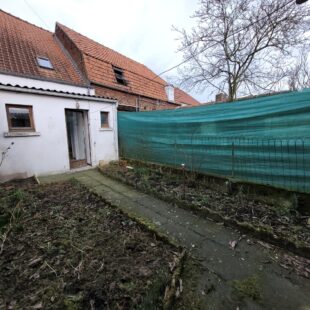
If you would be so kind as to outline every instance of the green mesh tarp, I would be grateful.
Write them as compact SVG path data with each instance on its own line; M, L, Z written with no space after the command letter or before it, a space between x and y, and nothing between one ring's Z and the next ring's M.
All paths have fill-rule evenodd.
M227 103L191 108L181 108L172 110L145 112L118 112L120 156L127 158L134 159L180 167L185 164L186 169L240 180L279 187L302 192L310 192L310 90L299 91Z

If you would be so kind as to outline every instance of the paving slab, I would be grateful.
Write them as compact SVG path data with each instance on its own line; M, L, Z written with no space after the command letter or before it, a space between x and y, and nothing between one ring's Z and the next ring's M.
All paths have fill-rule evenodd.
M303 310L310 309L310 281L279 266L272 258L273 253L268 248L256 243L249 243L246 238L238 232L210 220L201 218L187 210L182 209L140 192L133 188L102 175L97 169L68 174L39 178L41 183L45 183L68 180L73 177L112 204L125 212L151 222L158 231L175 240L200 259L204 270L198 278L198 292L202 296L204 306L208 309L298 309ZM236 283L245 283L252 278L261 298L240 297L239 292L234 289ZM239 240L237 247L234 251L228 244L233 240ZM215 289L205 295L205 289L212 285Z

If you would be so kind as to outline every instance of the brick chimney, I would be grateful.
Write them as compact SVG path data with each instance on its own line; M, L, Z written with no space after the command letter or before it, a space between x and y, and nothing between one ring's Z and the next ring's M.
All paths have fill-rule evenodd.
M226 102L227 100L227 95L224 93L218 93L215 98L215 103L219 103Z

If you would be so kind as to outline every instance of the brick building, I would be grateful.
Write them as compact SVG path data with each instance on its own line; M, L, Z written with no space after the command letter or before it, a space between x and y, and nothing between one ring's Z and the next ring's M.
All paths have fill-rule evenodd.
M184 91L169 84L144 65L137 62L117 52L94 41L61 24L57 23L55 33L47 31L0 10L0 17L2 21L0 32L0 73L9 74L64 83L70 85L89 86L90 94L99 96L116 98L119 103L119 110L138 111L164 109L172 109L183 106L193 106L201 104ZM43 61L50 60L54 67L49 70L42 70L37 64L37 55L36 51L47 43L50 47L46 53L42 53Z
M55 33L47 31L0 10L0 74L12 74L17 76L33 78L43 81L52 81L70 85L89 87L89 94L117 99L119 103L119 110L136 111L164 109L172 109L183 106L199 105L199 102L183 91L170 85L145 66L68 28L58 23L56 25ZM38 61L51 62L51 68L47 70L38 65ZM38 49L41 54L38 60Z
M57 23L55 33L56 37L72 58L92 88L94 88L97 95L112 97L119 99L119 110L145 110L168 109L175 108L181 106L192 106L199 105L199 102L183 91L170 85L145 66L119 53L88 38L63 25Z

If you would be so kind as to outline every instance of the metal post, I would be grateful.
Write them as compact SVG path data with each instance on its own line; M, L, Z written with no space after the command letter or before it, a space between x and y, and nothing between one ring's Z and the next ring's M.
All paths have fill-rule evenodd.
M304 192L306 192L306 185L307 187L306 180L306 174L305 159L305 144L303 139L302 142L302 159L303 175L304 180L303 183L304 186L303 187Z
M232 170L231 174L232 178L234 178L235 162L235 146L233 141L232 143Z
M175 139L174 146L174 166L176 166L176 141Z
M185 164L183 163L180 165L182 166L183 180L183 199L185 199Z

